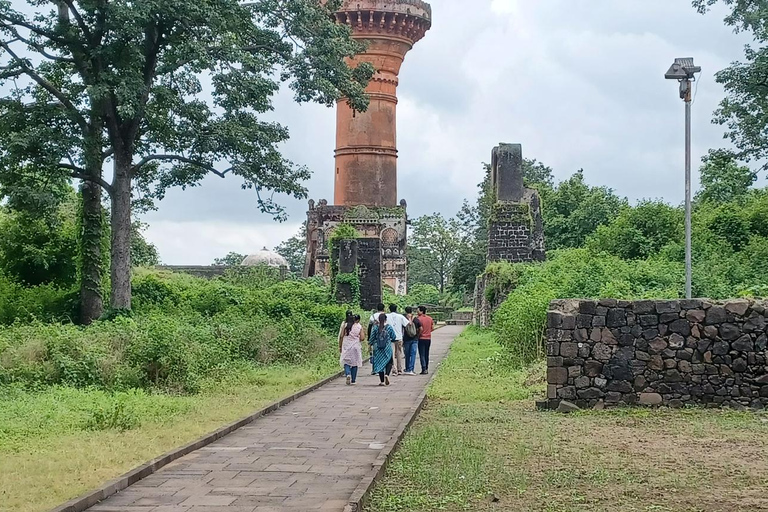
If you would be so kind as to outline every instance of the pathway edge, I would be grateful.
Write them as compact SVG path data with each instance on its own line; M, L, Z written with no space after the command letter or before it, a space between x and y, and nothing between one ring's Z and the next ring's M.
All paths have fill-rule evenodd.
M406 434L417 418L427 401L428 391L442 364L449 357L455 337L451 342L445 356L428 380L426 385L417 398L417 402L411 409L408 414L398 427L393 437L380 452L369 474L364 477L351 496L348 505L344 508L344 512L362 512L368 501L373 488L384 475L393 455L399 447Z
M73 499L51 510L50 512L83 512L94 505L119 492L139 481L151 475L172 462L212 443L261 417L265 416L323 386L341 377L345 373L341 371L323 379L293 394L278 400L246 417L235 421L180 447L174 449L110 481L98 488Z

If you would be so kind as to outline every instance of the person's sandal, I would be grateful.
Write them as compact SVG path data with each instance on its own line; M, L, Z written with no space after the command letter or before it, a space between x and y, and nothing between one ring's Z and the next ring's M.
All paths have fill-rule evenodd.
M351 376L347 376L346 379L346 385L350 385L351 383Z
M390 381L389 376L385 375L385 383L383 383L387 386L391 385L390 384Z

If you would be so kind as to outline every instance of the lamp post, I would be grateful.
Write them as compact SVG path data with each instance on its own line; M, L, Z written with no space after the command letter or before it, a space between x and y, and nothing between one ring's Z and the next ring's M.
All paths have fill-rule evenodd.
M692 254L691 231L691 100L691 84L695 79L695 74L701 72L701 68L694 65L693 58L677 58L665 75L665 79L676 80L680 83L680 97L685 103L685 223L685 236L686 252L685 256L686 278L686 298L690 299L692 295Z

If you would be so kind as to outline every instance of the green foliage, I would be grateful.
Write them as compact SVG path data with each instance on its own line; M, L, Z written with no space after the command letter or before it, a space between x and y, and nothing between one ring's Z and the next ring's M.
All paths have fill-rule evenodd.
M684 214L682 210L668 205L660 201L643 201L634 207L622 209L618 216L607 225L600 226L587 242L586 246L596 252L603 251L625 259L635 259L646 258L657 253L665 246L672 241L683 240L684 220Z
M130 236L132 212L150 209L173 187L197 186L208 174L238 176L244 190L252 190L261 211L285 220L284 208L261 195L265 190L305 198L309 170L282 157L279 146L289 138L287 127L263 117L273 109L273 97L286 82L297 102L315 102L331 106L343 98L357 111L366 111L369 101L364 89L375 71L370 63L348 64L365 46L352 38L349 26L337 23L332 13L341 6L341 0L272 0L201 2L194 0L177 0L171 4L149 0L125 2L66 2L28 0L26 8L9 2L0 2L0 47L0 87L12 80L14 87L4 87L0 105L0 140L13 142L0 147L0 182L10 175L13 186L20 171L30 167L42 178L32 182L32 191L73 178L101 187L112 201L111 273L121 278L111 280L111 308L130 310ZM90 231L84 241L92 253L98 238ZM103 170L109 158L115 171L107 182ZM88 222L99 217L83 213L83 226L102 227ZM209 100L199 94L209 82Z
M225 375L232 365L243 364L251 365L305 362L331 349L330 340L344 316L345 308L329 303L329 289L319 280L280 281L263 269L255 268L227 275L221 279L205 280L182 274L139 269L134 279L135 308L132 315L97 322L85 329L68 324L21 323L0 328L0 385L19 385L32 388L50 385L61 385L119 390L135 388L152 388L185 393L197 393L203 380L213 375ZM94 419L94 428L123 428L127 423L122 411L110 409ZM29 313L23 319L32 320L35 314Z
M445 290L458 258L462 242L462 225L458 220L453 218L447 219L438 213L417 218L412 221L413 230L409 242L410 246L408 254L410 266L410 272L419 276L418 281L411 275L411 282L419 282L437 286L441 292Z
M485 293L486 299L493 305L517 286L519 279L519 272L518 267L509 264L505 262L494 262L487 265L484 275L487 277Z
M662 260L628 261L603 253L594 253L585 249L569 249L550 253L548 261L542 264L494 264L493 273L506 277L505 283L516 281L517 285L493 316L493 328L510 358L521 363L529 363L542 356L546 314L550 301L559 298L594 298L611 297L623 299L656 298L675 298L680 296L683 286L684 271L681 264Z
M0 325L7 325L17 322L24 322L39 321L43 322L74 321L77 317L79 294L76 288L60 288L54 284L48 284L31 287L27 287L9 279L0 274Z
M714 122L727 127L726 135L737 149L735 155L739 160L748 161L752 160L763 161L762 169L766 168L764 161L768 153L768 93L765 84L768 79L768 23L768 5L764 0L756 1L732 0L694 0L693 5L702 13L707 12L711 6L721 1L730 11L724 21L726 25L732 27L738 32L749 32L753 39L753 44L745 45L744 61L734 63L715 74L716 82L722 85L725 90L726 96L721 102L714 115ZM729 181L735 176L738 181L749 176L744 168L731 167L728 175L722 178Z
M555 188L540 185L536 186L542 196L542 213L544 220L545 241L547 250L581 247L589 236L595 232L599 227L607 224L616 217L627 204L626 199L619 198L612 190L605 187L590 187L584 180L583 171L579 170L568 179L560 183Z
M348 239L355 239L361 236L354 226L344 223L342 223L336 226L328 240L329 247L333 247L337 241Z
M757 174L748 167L738 165L734 156L730 151L722 150L710 150L708 154L702 158L703 164L700 169L701 190L696 194L696 200L715 203L723 203L732 202L744 198L757 179Z
M92 411L90 416L85 423L85 430L116 430L123 432L140 427L140 420L136 413L127 404L125 400L118 400L111 402L105 407L100 407Z
M339 284L346 284L350 286L352 293L352 306L358 307L361 301L361 284L358 271L351 273L339 273L335 274L333 279L334 291L335 293Z
M77 252L75 223L73 217L67 214L64 206L47 213L32 214L21 211L12 211L0 216L0 271L18 282L31 286L53 283L63 286L71 286L76 282L77 274L76 258Z
M306 225L302 224L300 231L296 234L275 247L275 251L286 259L289 265L290 271L298 275L302 274L304 269L306 254Z
M131 261L133 266L141 267L158 265L161 262L157 248L143 237L143 233L146 229L147 225L138 221L133 223L133 230L131 238Z

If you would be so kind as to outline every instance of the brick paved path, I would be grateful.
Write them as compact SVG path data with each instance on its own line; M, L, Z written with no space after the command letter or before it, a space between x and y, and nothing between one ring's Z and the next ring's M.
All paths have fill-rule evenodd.
M356 386L346 386L343 379L338 379L213 443L170 464L159 471L89 509L89 512L263 512L319 510L341 512L364 477L370 474L374 462L411 410L429 380L424 376L394 376L390 387L378 387L379 377L370 375L370 365L366 364L361 370ZM436 331L433 336L430 371L434 372L461 328L448 326Z

